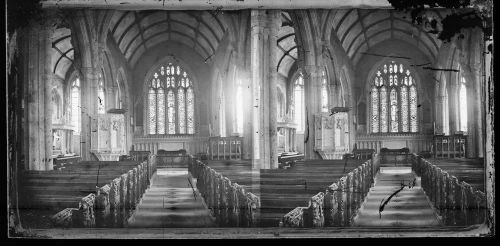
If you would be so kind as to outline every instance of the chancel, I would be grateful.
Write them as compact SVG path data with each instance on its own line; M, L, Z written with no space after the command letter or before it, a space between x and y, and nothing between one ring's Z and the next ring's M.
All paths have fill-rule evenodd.
M492 227L494 220L494 184L492 116L492 37L485 26L466 26L448 39L442 37L443 21L451 15L484 16L484 9L473 5L456 9L425 8L419 12L420 22L410 12L392 8L389 3L382 8L364 8L329 5L320 0L318 9L296 9L285 7L260 8L252 1L234 1L229 9L215 9L199 1L196 10L182 8L183 1L108 1L104 4L98 1L44 0L32 4L8 5L11 13L36 13L21 22L8 22L8 74L9 220L13 234L29 230L36 234L65 227L67 235L96 228L125 229L132 236L142 228L163 229L159 234L178 228L210 228L279 229L286 234L297 228L334 228L338 231L416 232L448 232ZM95 237L103 237L107 230L95 230Z

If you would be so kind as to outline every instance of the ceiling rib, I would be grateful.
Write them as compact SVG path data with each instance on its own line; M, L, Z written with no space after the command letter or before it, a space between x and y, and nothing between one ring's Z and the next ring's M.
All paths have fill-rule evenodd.
M292 47L287 51L285 53L280 59L277 65L277 72L279 69L280 65L283 60L287 55L289 56L296 61L296 59L292 56L288 54L292 51L292 50L297 48L297 45Z
M145 49L147 50L148 49L144 41L144 34L141 26L139 22L143 20L139 18L136 10L134 13L134 22L137 26L138 27L141 38L143 40L142 44L143 44Z

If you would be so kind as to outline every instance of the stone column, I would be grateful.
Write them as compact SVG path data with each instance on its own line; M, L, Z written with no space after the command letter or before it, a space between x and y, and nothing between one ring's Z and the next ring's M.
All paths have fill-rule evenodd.
M484 133L485 135L484 127L485 117L483 105L487 104L486 103L484 95L484 87L485 81L482 75L483 68L480 62L478 64L474 64L474 67L473 71L475 71L474 75L475 87L477 87L473 90L475 94L475 100L473 101L475 116L471 119L473 119L476 126L475 132L476 140L475 144L478 158L484 158Z
M278 168L277 144L277 109L276 105L278 104L277 99L278 72L277 74L278 55L277 53L278 49L277 46L278 32L281 25L281 19L280 15L281 11L277 10L269 10L270 14L269 19L269 52L268 77L269 81L268 85L269 91L269 105L268 103L269 111L269 143L270 161L269 168L275 169Z
M81 100L81 143L82 153L81 151L82 160L90 160L90 151L98 148L97 141L97 105L96 101L97 91L97 83L98 73L97 69L91 67L85 67L80 69L82 73Z
M28 138L27 140L28 152L26 160L30 170L53 170L52 149L52 140L51 93L52 86L51 77L52 73L50 64L52 64L51 59L51 37L54 30L54 22L47 16L44 24L32 24L27 30L26 49L24 57L26 60L27 68L24 76L27 80L27 123Z
M476 112L476 104L475 106L476 101L475 94L476 86L474 86L474 81L468 81L467 79L472 77L467 76L466 79L468 83L466 84L467 90L467 116L468 120L467 125L467 135L466 140L467 138L466 149L466 157L473 158L477 157L477 148L476 143L477 145L476 128L476 118L480 118L478 116L478 112Z
M314 115L321 112L321 100L319 100L319 95L321 95L321 91L322 67L318 66L308 66L306 65L304 70L305 114L306 118L304 134L304 145L305 159L320 159L319 155L314 151L314 140L315 132L314 119Z
M276 96L277 76L276 66L277 60L277 48L276 44L280 18L280 11L272 10L251 10L251 32L252 36L251 45L251 62L252 84L252 115L253 129L252 146L253 152L252 156L254 168L277 168L277 138L276 134L277 128Z
M253 120L252 87L252 82L251 77L249 72L244 70L239 70L238 73L239 78L242 80L242 85L243 97L242 99L244 106L243 118L243 152L244 159L253 159L253 143L252 139L253 135L253 125L252 118Z
M484 50L486 53L483 61L484 65L485 86L486 86L484 97L485 95L485 104L483 105L485 112L485 149L484 147L485 152L484 156L486 164L485 172L492 175L486 179L486 189L485 187L486 194L488 213L487 221L488 226L494 230L495 226L495 172L494 149L494 119L494 82L492 77L493 73L493 68L492 63L493 59L492 52L488 52L486 47L489 45L493 45L492 41L486 41Z

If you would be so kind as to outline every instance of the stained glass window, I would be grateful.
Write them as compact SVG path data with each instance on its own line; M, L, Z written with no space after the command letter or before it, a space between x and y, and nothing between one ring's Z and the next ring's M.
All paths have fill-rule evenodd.
M464 132L467 132L467 123L468 119L467 116L467 93L466 82L464 77L460 76L459 100L460 110L459 109L460 118L460 130Z
M402 85L400 93L401 109L401 121L402 131L404 132L408 132L408 94L407 87Z
M187 133L190 134L194 134L194 93L192 88L188 88L187 91L186 97L187 111Z
M304 123L305 119L304 114L304 106L305 108L304 101L304 82L302 74L299 74L299 75L296 80L294 86L294 118L295 122L297 125L297 132L303 132L304 130Z
M195 98L192 80L190 79L189 75L181 66L171 63L167 63L159 67L152 75L148 83L148 93L147 108L148 116L149 134L195 134L195 123L194 110Z
M52 121L54 122L59 121L60 115L60 97L55 88L52 91L52 97L51 101L52 107Z
M371 92L372 112L372 132L374 133L378 133L379 129L379 97L377 88L373 87Z
M155 90L151 88L149 91L148 98L148 104L150 108L149 113L149 133L152 134L156 134L156 129L157 123L156 125L157 120L156 111L156 94Z
M417 92L415 80L411 75L410 70L405 68L403 64L396 64L394 60L389 63L382 65L374 75L373 82L370 92L371 108L371 129L372 133L385 133L389 132L393 133L402 132L418 132L417 105Z
M80 82L79 78L77 78L73 81L71 91L71 123L73 127L75 136L80 134L80 124L81 110L80 89Z
M237 123L237 131L242 134L243 134L243 120L244 116L243 97L243 90L242 85L238 85L237 87L236 96L236 109Z
M410 88L410 127L411 132L416 132L418 131L417 126L417 93L416 89L414 85L413 84Z
M175 126L176 124L175 111L176 113L175 106L175 96L172 90L169 90L167 96L167 103L168 107L167 111L168 115L168 134L175 134L176 132Z
M158 128L157 130L158 134L165 134L165 94L163 89L159 89L157 93L157 109L158 107L157 114L158 114L157 119Z
M104 83L103 74L101 71L98 75L98 113L100 114L104 114L105 112L105 90Z
M381 113L380 120L380 132L382 132L384 133L388 131L388 126L387 121L388 123L387 116L388 111L387 108L387 94L386 87L382 87L380 90L380 109Z
M327 79L325 71L323 71L322 74L323 76L321 90L321 102L322 112L328 112L328 92L327 83Z
M398 132L398 104L396 91L393 87L393 89L391 89L390 98L390 103L391 107L390 110L391 114L390 118L391 122L391 132Z
M185 134L186 127L185 120L185 93L183 88L179 89L177 93L178 98L178 117L179 133L181 134Z

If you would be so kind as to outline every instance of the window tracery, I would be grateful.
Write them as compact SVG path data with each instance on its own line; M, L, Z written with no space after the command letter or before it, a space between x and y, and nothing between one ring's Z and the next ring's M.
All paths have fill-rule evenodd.
M417 105L417 97L416 82L409 69L405 68L403 64L392 61L387 64L385 64L378 69L373 79L373 83L370 90L371 110L371 133L379 133L418 132Z
M180 66L172 63L168 63L159 67L153 74L148 83L147 111L148 121L148 134L195 134L194 104L194 93L192 81L187 72L183 70Z

